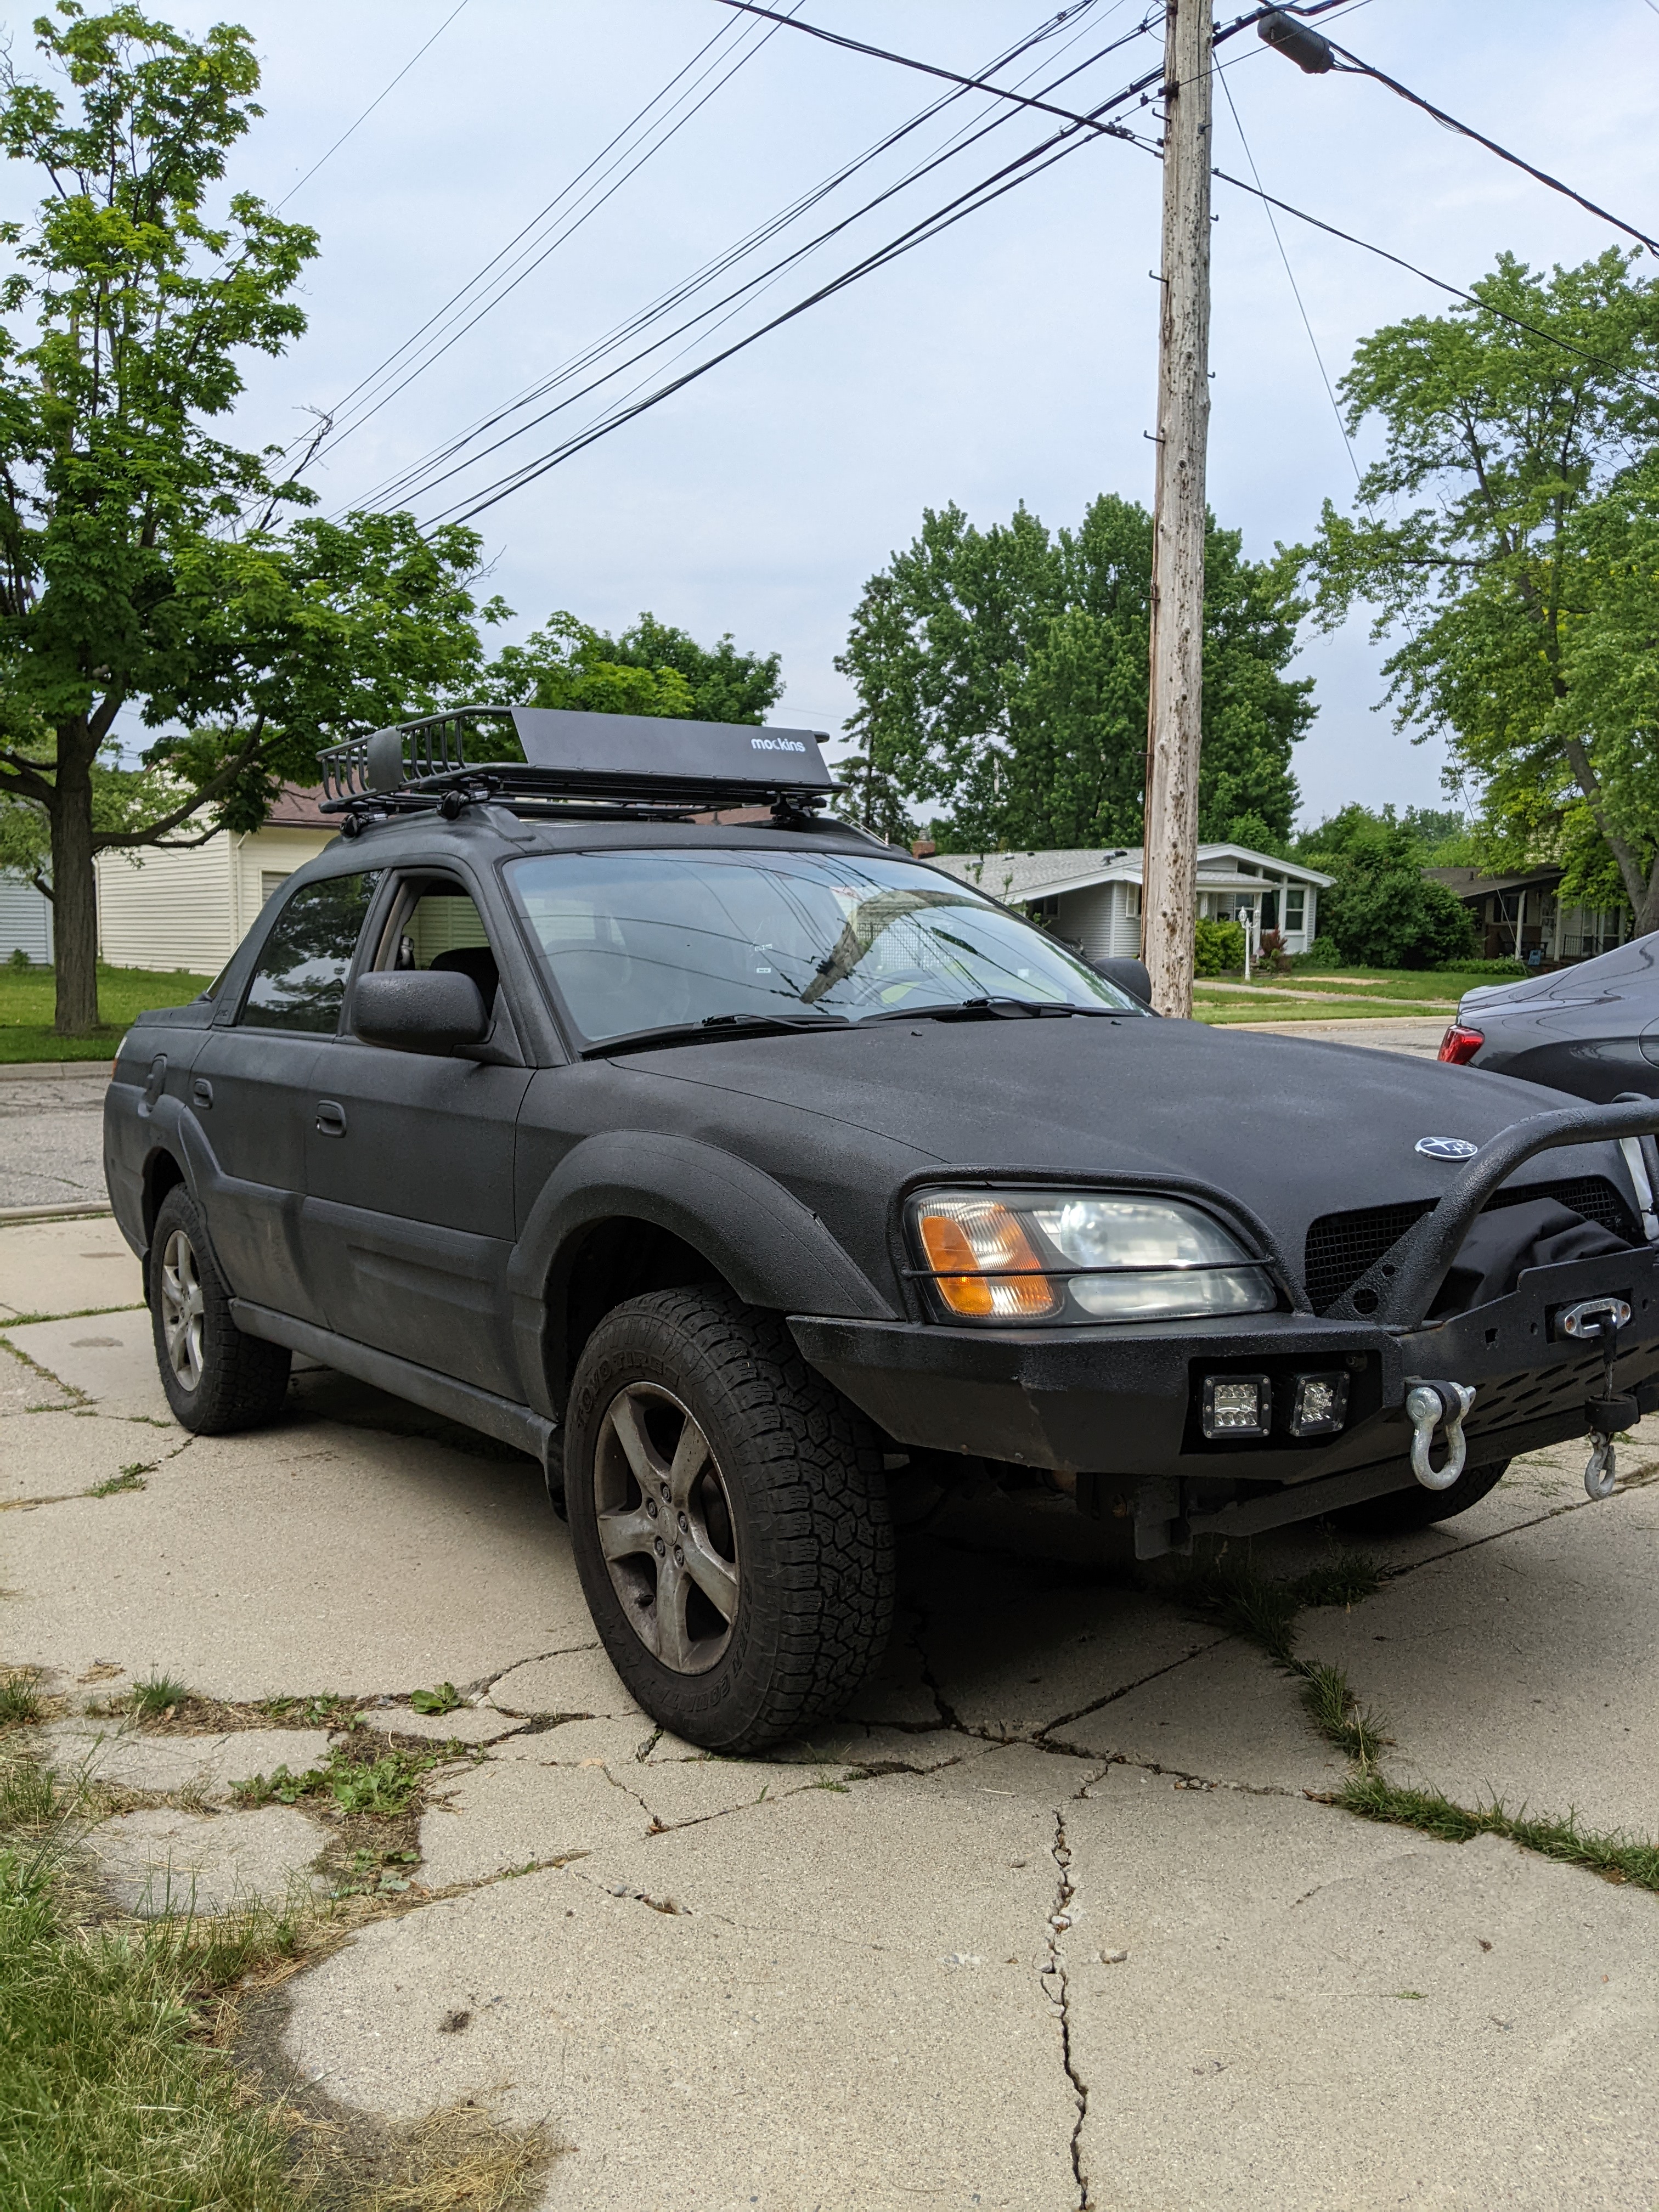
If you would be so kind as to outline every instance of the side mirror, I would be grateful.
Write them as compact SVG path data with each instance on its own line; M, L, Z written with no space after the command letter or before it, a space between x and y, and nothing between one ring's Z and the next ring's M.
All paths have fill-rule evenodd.
M414 1053L444 1055L480 1046L490 1025L482 996L471 976L458 972L436 970L395 970L361 975L353 997L352 1027L365 1042Z
M1111 957L1092 961L1088 963L1097 973L1145 1005L1151 1006L1152 989L1148 969L1141 960L1127 957Z

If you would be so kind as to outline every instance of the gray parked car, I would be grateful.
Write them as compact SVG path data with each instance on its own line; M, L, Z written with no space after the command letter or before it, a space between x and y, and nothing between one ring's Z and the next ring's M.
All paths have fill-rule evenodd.
M1441 1060L1515 1076L1601 1103L1631 1096L1659 1097L1659 934L1649 934L1589 960L1549 973L1478 989L1466 994L1439 1049Z
M161 1380L179 1421L205 1431L276 1417L296 1352L507 1440L541 1460L604 1644L634 1695L662 1724L715 1750L753 1748L844 1703L882 1650L895 1604L889 1477L1043 1485L1123 1525L1143 1559L1330 1513L1408 1528L1468 1508L1494 1486L1512 1454L1589 1434L1592 1491L1611 1490L1613 1439L1659 1400L1659 1279L1650 1157L1659 1106L1593 1107L1476 1072L1154 1018L1138 997L975 889L820 811L831 782L810 733L526 710L468 713L381 732L329 758L340 839L288 882L216 982L194 1003L142 1017L122 1042L106 1109L106 1176L118 1222L143 1264Z

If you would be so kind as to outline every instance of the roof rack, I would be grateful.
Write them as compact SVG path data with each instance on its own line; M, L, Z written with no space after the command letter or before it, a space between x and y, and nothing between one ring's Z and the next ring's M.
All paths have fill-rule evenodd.
M652 816L769 803L780 821L799 820L823 805L836 788L819 750L823 732L655 717L472 705L396 724L322 750L323 812L344 815L342 830L349 836L374 818L434 809L453 820L472 804L493 798L538 803L537 811Z

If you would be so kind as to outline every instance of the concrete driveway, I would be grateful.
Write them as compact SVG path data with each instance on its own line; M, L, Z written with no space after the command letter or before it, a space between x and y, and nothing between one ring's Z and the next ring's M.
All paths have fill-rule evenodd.
M1659 2199L1659 1898L1489 1836L1455 1845L1337 1809L1344 1761L1305 1720L1295 1684L1254 1647L1133 1574L1068 1507L992 1497L906 1535L902 1626L887 1664L849 1717L762 1760L715 1761L659 1733L634 1708L594 1643L566 1541L530 1462L317 1370L295 1378L286 1418L258 1435L193 1441L166 1418L131 1263L106 1222L0 1229L0 1308L53 1317L0 1327L0 1648L66 1700L47 1737L60 1764L87 1760L125 1795L95 1843L126 1902L347 1887L340 1825L313 1798L243 1809L238 1780L325 1759L343 1698L405 1749L451 1744L380 1881L386 1910L289 1986L282 2043L303 2078L342 2107L408 2118L471 2095L564 2142L541 2201L576 2212L1111 2207L1117 2212L1496 2205L1650 2212ZM1659 1424L1646 1424L1611 1501L1587 1502L1576 1449L1520 1462L1481 1507L1439 1532L1371 1544L1389 1577L1369 1601L1302 1616L1299 1650L1336 1664L1390 1722L1386 1771L1475 1806L1492 1795L1596 1832L1659 1832ZM84 1714L156 1669L208 1702L150 1729ZM1329 1554L1316 1530L1260 1544L1257 1565L1289 1574ZM408 1701L447 1681L465 1702L434 1717Z

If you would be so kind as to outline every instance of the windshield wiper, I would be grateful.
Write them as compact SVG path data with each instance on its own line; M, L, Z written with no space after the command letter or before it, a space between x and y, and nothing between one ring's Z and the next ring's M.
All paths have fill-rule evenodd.
M708 1017L699 1020L635 1031L589 1046L583 1052L584 1058L608 1055L621 1051L693 1042L716 1042L734 1036L750 1036L853 1027L852 1024L843 1016L727 1013Z
M1120 1010L1105 1007L1080 1006L1069 1002L1038 1000L1010 996L980 996L959 1001L933 1003L918 1006L895 1009L866 1018L884 1021L922 1018L939 1020L967 1019L1027 1018L1079 1015L1111 1014Z

